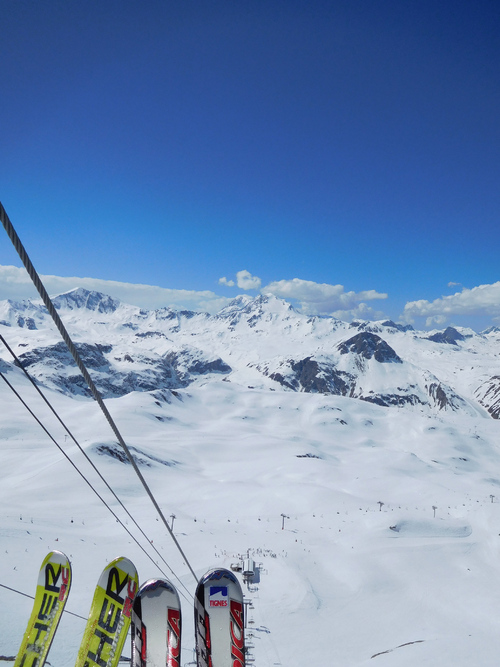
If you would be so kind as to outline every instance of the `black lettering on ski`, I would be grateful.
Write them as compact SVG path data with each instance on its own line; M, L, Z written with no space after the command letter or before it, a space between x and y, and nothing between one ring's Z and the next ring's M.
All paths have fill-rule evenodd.
M102 605L98 622L99 627L100 627L105 631L109 633L115 633L120 619L121 613L121 609L116 607L117 606L111 603L109 606L109 610L107 610L108 606L108 600L105 598ZM113 622L113 614L116 611Z
M39 656L35 656L33 660L33 661L29 667L36 667L37 664L39 660ZM25 653L22 658L20 663L20 667L24 667L25 665L27 654ZM27 664L26 667L28 667Z
M49 626L44 624L39 623L35 623L33 627L37 630L37 634L33 643L36 645L39 640L41 633L46 632L48 632L49 628Z
M121 582L119 572L114 566L109 572L106 593L109 597L121 604L123 606L125 598L119 595L126 585L129 579L129 575L126 573L124 578Z
M44 594L42 602L38 615L38 619L43 620L47 619L52 613L57 600L57 597L52 596L45 593Z
M59 593L60 587L57 583L60 577L62 569L62 565L59 565L57 572L51 563L48 563L45 568L45 590Z
M102 632L96 628L94 635L100 637L99 645L96 653L95 654L89 651L87 655L90 660L94 662L101 667L106 667L107 661L102 659L101 655L104 648L106 644L112 645L113 639ZM86 661L84 667L89 667L89 663Z

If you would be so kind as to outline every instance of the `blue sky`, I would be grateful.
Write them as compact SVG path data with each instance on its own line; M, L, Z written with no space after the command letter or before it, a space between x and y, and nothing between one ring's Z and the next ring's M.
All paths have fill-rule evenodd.
M75 275L114 295L149 306L160 303L215 310L236 294L269 291L289 299L305 312L351 317L409 319L417 326L469 325L479 330L500 321L499 249L500 245L500 5L494 1L398 0L256 0L250 1L86 0L81 2L1 0L0 198L40 274L55 277L48 287L72 287ZM0 298L25 296L22 273L4 267L21 265L6 235L0 241Z

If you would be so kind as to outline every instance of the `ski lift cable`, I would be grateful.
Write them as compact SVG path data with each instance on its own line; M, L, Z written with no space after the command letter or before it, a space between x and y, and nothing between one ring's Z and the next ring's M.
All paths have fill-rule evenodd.
M33 600L35 599L33 595L29 595L23 592L0 583L0 587L6 589L23 596ZM63 613L69 614L85 621L89 620L85 617L80 615L65 609L64 609Z
M197 584L198 579L181 546L169 525L158 503L141 472L106 406L100 393L94 383L77 350L55 308L19 237L16 232L3 206L0 201L0 219L9 237L35 286L79 369L86 381L95 399L128 458L135 472L142 484L169 534L182 556Z
M144 553L162 573L165 576L167 576L151 556L108 504L105 500L93 486L51 434L31 409L13 386L0 370L0 376L35 420L50 439L57 447L63 455L88 485L99 499L111 513L116 520L125 530ZM179 578L167 564L173 575L180 581ZM180 591L185 599L187 600L184 594Z
M15 363L23 372L64 429L102 481L141 533L146 540L161 559L173 575L185 589L188 595L193 596L173 570L164 557L154 545L119 497L80 444L37 384L28 372L21 361L9 345L3 336L0 333L0 339L13 358Z

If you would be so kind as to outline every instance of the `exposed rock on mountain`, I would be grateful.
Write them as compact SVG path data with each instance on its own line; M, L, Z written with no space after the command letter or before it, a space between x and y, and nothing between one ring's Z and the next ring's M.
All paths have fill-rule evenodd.
M405 325L397 323L395 323L391 320L388 320L381 323L381 326L386 327L390 329L394 329L401 332L412 331L414 330L413 326L409 324Z
M356 328L361 331L367 331L373 333L380 333L387 329L401 332L412 331L414 330L411 324L405 324L394 323L392 320L387 320L380 322L358 321L356 320L350 323L350 328Z
M270 371L268 366L264 365L256 366L262 373L286 388L296 391L304 391L310 393L320 393L347 396L354 383L354 377L345 372L337 370L333 364L321 363L310 357L298 361L290 360L284 361L279 364L278 370Z
M375 358L375 360L381 363L402 363L401 359L391 347L381 338L377 335L369 332L362 332L337 346L341 354L354 353L359 355L367 359Z
M30 317L24 317L20 315L17 318L17 325L22 328L25 327L28 329L32 330L36 330L37 329L36 324L34 319Z
M480 404L485 407L494 419L500 419L500 376L494 376L480 385L476 391L475 394Z
M167 360L157 356L153 357L140 354L133 357L129 355L119 356L112 356L113 345L77 343L76 348L98 389L104 398L117 397L135 391L152 391L163 388L178 388L186 385L177 375L171 364ZM19 356L21 363L37 381L68 394L91 396L90 392L73 359L65 344L63 342L41 348L36 348ZM124 363L132 365L130 369L124 369Z
M173 351L167 354L165 358L172 366L178 375L179 379L187 384L191 381L191 376L196 375L206 375L211 373L226 374L231 372L231 367L220 358L210 359L199 350L189 349L184 349L180 351Z
M165 460L143 451L130 445L129 449L136 464L141 467L152 467L156 464L158 464L169 467L175 466L178 462ZM132 465L122 448L122 447L116 444L106 444L105 443L94 445L93 450L99 455L104 456L108 456L126 465Z
M461 341L465 340L465 336L464 336L458 331L452 327L447 327L444 332L439 332L428 337L428 340L435 342L449 344L453 345L457 345L457 341Z
M27 328L32 330L37 329L36 322L42 320L44 316L47 312L45 308L37 305L28 300L19 302L8 300L0 302L0 325L7 326L15 326L23 328Z
M408 393L378 394L370 393L366 395L360 395L358 399L381 406L386 407L422 406L429 405L426 401L421 400L416 394Z
M450 409L455 411L465 407L465 401L455 393L454 393L452 389L438 382L430 382L430 384L426 386L429 396L440 410L445 410Z

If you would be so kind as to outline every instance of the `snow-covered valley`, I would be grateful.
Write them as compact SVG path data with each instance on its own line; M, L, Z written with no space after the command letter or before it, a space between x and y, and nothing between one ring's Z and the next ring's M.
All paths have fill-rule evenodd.
M260 567L247 589L249 663L261 667L302 665L391 666L497 664L500 653L497 602L500 597L500 453L497 418L500 404L500 329L479 333L463 329L423 332L389 322L343 322L329 318L307 318L276 297L240 297L216 316L170 310L144 311L99 294L78 290L53 299L63 320L166 516L175 515L174 532L198 576L214 566L228 567L249 553ZM106 561L124 554L136 563L141 581L161 574L79 476L3 381L0 423L2 585L33 595L39 565L49 549L61 549L71 558L74 577L67 610L86 616L95 583ZM123 462L112 434L45 310L37 303L0 302L0 332L180 580L166 571L181 594L183 609L183 665L193 661L192 594L196 583L156 515L130 464ZM86 475L163 570L167 567L139 534L4 348L0 351L0 370L69 456ZM0 587L2 635L0 655L14 656L19 646L32 601ZM85 620L65 613L48 659L54 667L73 665Z

